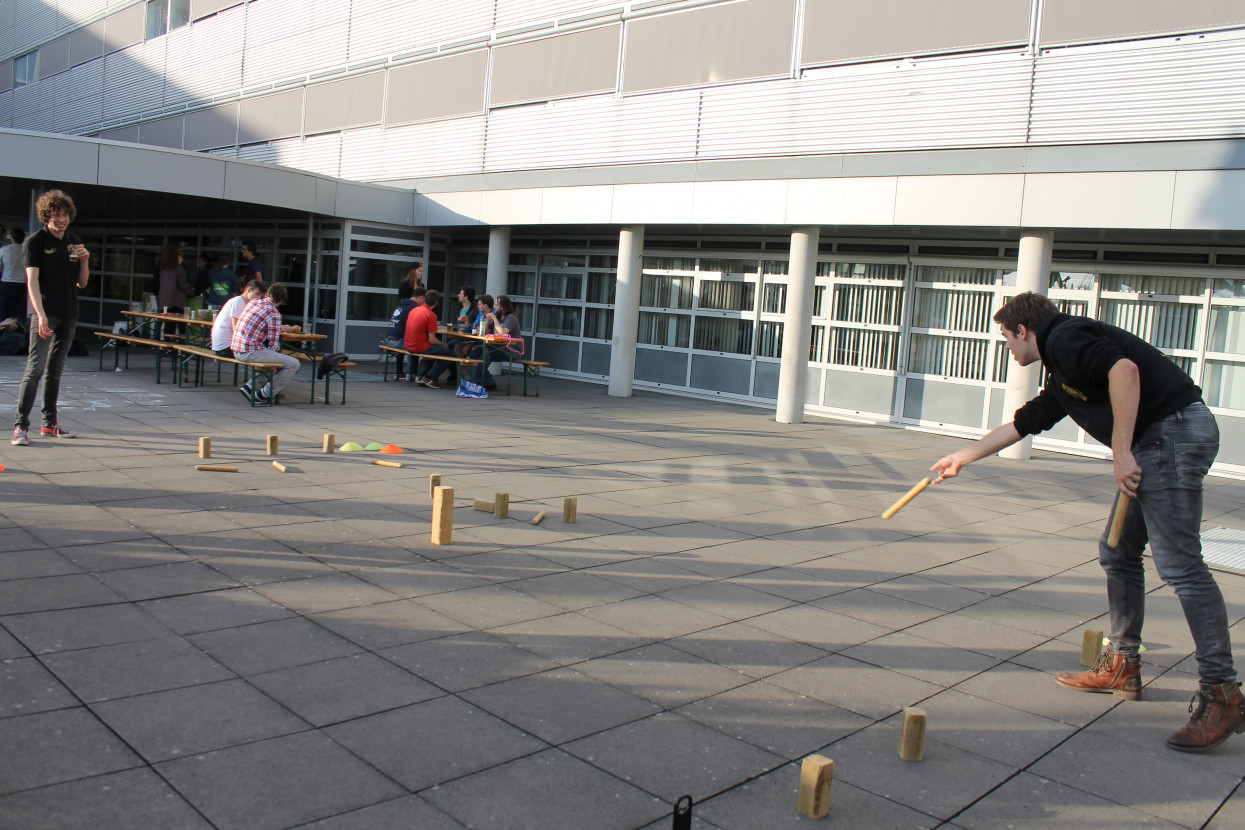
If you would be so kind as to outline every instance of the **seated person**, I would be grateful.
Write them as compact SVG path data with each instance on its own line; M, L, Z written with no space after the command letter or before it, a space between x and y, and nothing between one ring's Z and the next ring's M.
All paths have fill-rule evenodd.
M505 295L500 295L496 301L496 308L485 316L486 334L499 335L507 335L511 338L521 338L520 324L511 299ZM487 348L490 360L499 358L509 361L509 354L505 344L481 344L472 349L469 355L472 359L483 359ZM496 383L491 374L485 371L485 364L481 363L475 370L477 381L487 388L495 388Z
M283 326L278 307L286 301L288 295L284 284L276 283L269 288L265 296L256 298L245 306L236 323L230 345L237 360L247 363L273 363L283 366L273 378L271 384L259 389L253 389L249 381L243 384L240 390L248 400L266 401L273 396L279 396L285 385L299 370L299 360L279 351L282 331L297 330L292 326Z
M399 301L394 311L385 335L385 342L387 346L395 348L405 348L405 330L409 313L420 304L414 299L415 288L409 283L404 281L398 288ZM403 370L408 361L413 362L413 358L399 359L396 375L396 380L406 380L406 375Z
M445 368L440 362L429 358L444 356L452 357L454 353L437 335L438 322L435 308L439 305L440 295L436 290L428 290L424 296L424 303L413 309L408 315L404 341L406 349L423 357L414 378L416 383L433 389L442 388L433 377L438 374Z
M455 323L462 326L464 331L471 331L479 317L476 305L476 291L474 287L467 285L463 285L458 293L457 298L461 306Z
M237 320L248 303L253 300L266 294L266 288L261 281L252 279L246 286L242 294L228 300L217 314L211 330L211 348L218 356L231 358L235 357L230 344Z
M494 299L490 294L482 294L473 304L473 309L469 319L465 321L464 330L470 333L476 333L478 325L485 320L486 315L493 313ZM464 358L468 356L469 352L479 345L478 341L467 339L462 339L453 344L456 356ZM464 316L460 315L460 320L465 320Z

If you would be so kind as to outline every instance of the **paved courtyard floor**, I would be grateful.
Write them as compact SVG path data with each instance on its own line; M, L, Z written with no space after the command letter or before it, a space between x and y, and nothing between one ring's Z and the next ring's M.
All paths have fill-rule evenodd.
M53 828L668 828L675 800L692 795L696 828L1245 828L1245 736L1201 757L1167 751L1163 738L1184 722L1195 678L1190 637L1173 594L1151 574L1142 703L1060 690L1051 673L1078 667L1082 629L1102 626L1106 600L1095 548L1113 493L1110 463L1045 454L1028 463L989 459L921 495L889 522L878 515L961 439L830 421L783 427L766 410L646 393L617 400L595 385L545 379L542 396L457 400L452 393L378 381L374 364L354 371L347 406L307 405L307 384L292 383L285 407L251 410L229 384L185 390L155 383L151 368L97 372L95 357L71 359L62 393L62 420L80 437L0 450L0 828ZM817 751L836 761L830 816L817 823L796 813L800 759ZM1245 483L1210 478L1204 525L1245 528ZM456 490L453 544L430 544L429 474ZM924 762L897 757L899 709L916 704L929 713ZM1245 578L1219 574L1242 658ZM344 441L401 445L403 456L320 452L324 432ZM0 407L11 416L23 358L0 358ZM213 438L213 463L237 465L238 474L194 472L198 437ZM470 508L499 490L510 492L509 520ZM265 434L278 434L282 474L265 454ZM578 522L563 522L562 498L578 497ZM400 459L400 470L369 464L375 457Z

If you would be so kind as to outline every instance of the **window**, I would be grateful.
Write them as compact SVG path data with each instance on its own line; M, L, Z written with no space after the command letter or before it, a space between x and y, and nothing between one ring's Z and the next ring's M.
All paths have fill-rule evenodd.
M16 57L13 62L13 87L33 83L37 80L38 58L38 50Z
M147 0L146 17L146 38L150 39L163 35L188 23L190 14L190 0Z

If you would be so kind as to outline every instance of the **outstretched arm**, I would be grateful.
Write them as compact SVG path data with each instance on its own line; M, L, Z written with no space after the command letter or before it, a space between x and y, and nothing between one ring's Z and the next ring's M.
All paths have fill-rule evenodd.
M935 463L930 470L939 474L933 483L938 485L943 479L957 476L962 467L979 459L996 453L1006 447L1018 442L1021 438L1013 423L1009 422L996 428L973 444L944 457Z

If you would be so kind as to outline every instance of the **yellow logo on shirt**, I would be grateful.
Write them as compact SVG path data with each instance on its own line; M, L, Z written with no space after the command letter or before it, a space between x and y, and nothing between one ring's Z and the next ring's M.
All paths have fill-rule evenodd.
M1061 384L1062 388L1068 395L1077 399L1083 402L1087 402L1087 398L1085 394L1078 390L1064 383L1065 384Z
M55 248L52 249L45 249L44 252L45 255L51 255L57 252Z

